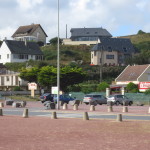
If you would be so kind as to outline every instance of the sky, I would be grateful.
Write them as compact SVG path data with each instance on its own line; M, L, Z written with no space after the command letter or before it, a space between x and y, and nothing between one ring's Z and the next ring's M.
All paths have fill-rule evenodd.
M60 37L65 39L66 35L66 24L67 26L67 37L70 38L70 28L96 28L101 27L107 30L114 36L120 36L136 34L140 30L146 32L150 32L150 0L59 0L59 13ZM57 4L58 0L0 0L0 41L7 37L7 39L11 39L12 34L17 30L19 26L29 25L33 23L36 24L40 24L48 36L47 40L49 41L52 38L57 37L58 33L58 9Z

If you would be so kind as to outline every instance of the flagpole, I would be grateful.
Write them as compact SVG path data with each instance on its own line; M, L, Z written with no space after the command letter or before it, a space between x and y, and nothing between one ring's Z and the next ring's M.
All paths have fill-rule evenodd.
M60 89L60 53L59 40L59 0L58 0L57 4L58 2L58 37L57 50L57 86L58 90L57 95L57 109L59 109L59 101L60 91L59 93Z

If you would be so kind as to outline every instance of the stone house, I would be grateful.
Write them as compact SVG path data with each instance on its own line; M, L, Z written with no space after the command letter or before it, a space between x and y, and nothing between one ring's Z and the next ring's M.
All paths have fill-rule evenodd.
M13 40L22 41L26 41L24 40L28 41L43 42L43 44L46 44L46 39L47 35L43 29L40 24L30 24L32 25L21 26L18 28L12 36Z
M99 43L96 44L91 50L91 65L99 65L112 66L121 65L125 65L125 61L126 59L134 56L136 52L136 50L130 40L130 39L117 38L103 37L99 37Z

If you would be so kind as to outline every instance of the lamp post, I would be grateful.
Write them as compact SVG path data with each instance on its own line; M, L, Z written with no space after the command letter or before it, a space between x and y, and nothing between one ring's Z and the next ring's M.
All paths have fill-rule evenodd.
M58 9L57 7L58 11L58 37L57 50L57 89L58 87L57 96L57 109L59 109L59 102L60 92L59 94L60 88L60 55L59 42L59 0L57 1L58 5L57 3Z

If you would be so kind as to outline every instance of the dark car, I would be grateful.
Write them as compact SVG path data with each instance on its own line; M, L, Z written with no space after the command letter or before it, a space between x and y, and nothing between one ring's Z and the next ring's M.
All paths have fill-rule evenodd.
M69 101L72 101L76 99L77 98L74 98L70 96L67 94L64 94L60 95L60 96L59 100L65 102L65 103L69 103ZM54 102L58 103L57 102L57 95L54 95Z
M41 96L40 97L42 103L43 103L47 101L49 101L53 102L53 99L54 95L50 93L46 93Z
M46 102L47 101L53 102L57 103L57 94L46 93L41 96L40 97L42 103ZM61 95L60 96L59 101L62 101L66 103L69 103L69 101L72 101L76 99L72 97L67 94L63 94Z

